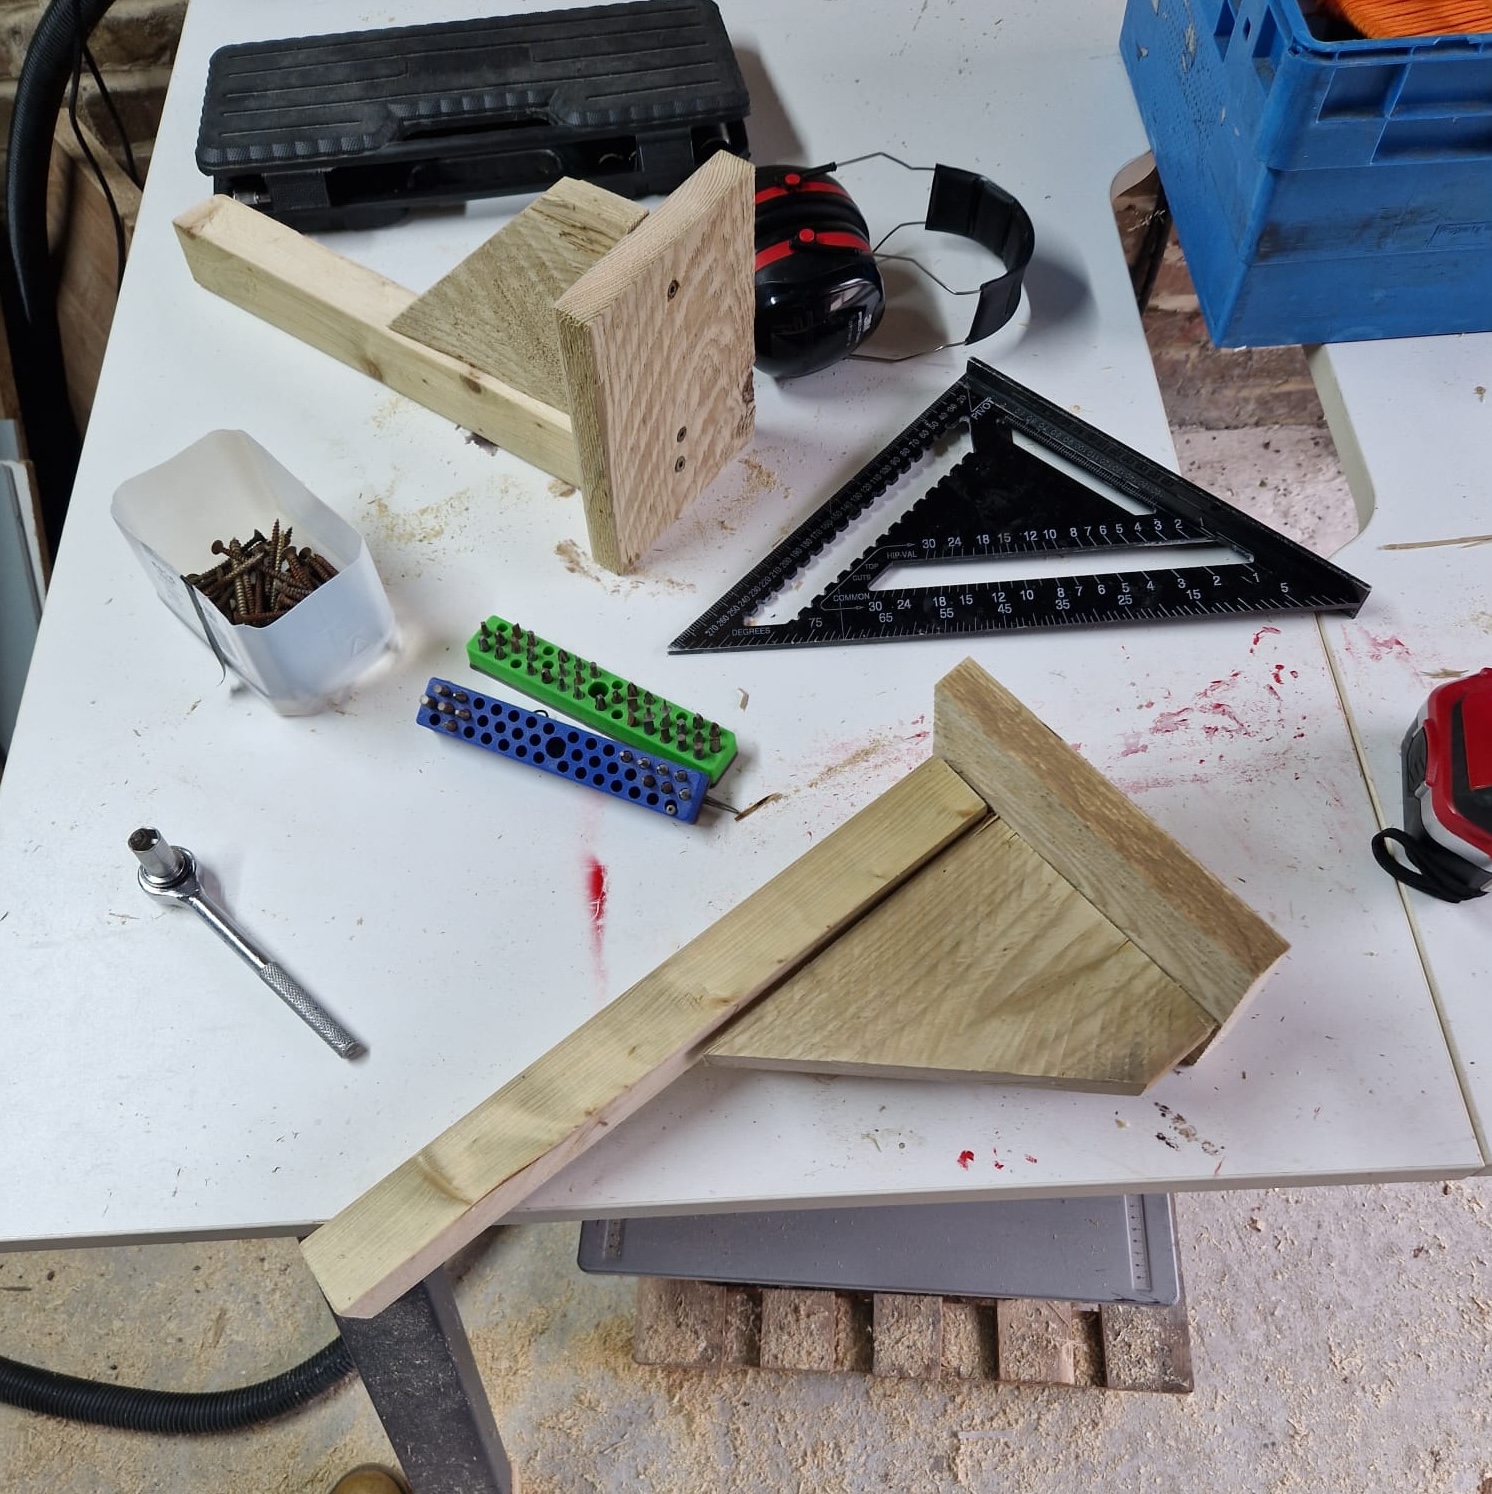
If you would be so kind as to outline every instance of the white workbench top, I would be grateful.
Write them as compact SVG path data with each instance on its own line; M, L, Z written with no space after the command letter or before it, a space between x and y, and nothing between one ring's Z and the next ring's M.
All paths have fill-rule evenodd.
M1200 1064L1132 1100L1000 1086L914 1084L695 1071L541 1191L525 1212L538 1215L1457 1175L1483 1163L1399 891L1369 859L1373 810L1315 619L1264 619L829 650L668 657L666 643L962 370L956 352L893 368L856 364L781 389L759 378L757 440L626 580L588 562L580 504L543 475L199 289L189 278L168 221L209 190L191 160L207 56L222 42L431 18L428 6L193 0L0 807L0 998L4 1003L1 1242L289 1231L330 1215L928 754L933 681L971 653L1293 941L1286 964ZM1170 440L1108 203L1110 180L1146 148L1116 48L1118 0L1018 4L723 0L754 96L754 158L815 160L880 148L984 171L1026 202L1038 232L1028 311L976 353L1162 461ZM289 721L220 682L213 659L160 604L107 514L114 487L217 427L244 428L366 536L402 627L403 647L336 712ZM744 750L721 792L737 805L783 795L747 820L683 828L438 740L413 725L415 699L430 673L464 677L464 639L494 610L733 725ZM341 1063L186 914L156 909L137 889L125 837L142 823L195 850L246 927L370 1045L365 1061ZM509 200L335 241L340 251L422 290L519 205ZM1476 941L1424 921L1440 986L1473 982ZM1408 637L1388 574L1353 627ZM1471 573L1464 552L1446 552L1431 606L1448 610ZM866 176L860 195L875 224L898 221L887 177ZM591 907L597 866L607 878L604 924ZM1399 666L1362 655L1366 680Z
M1400 741L1431 689L1449 679L1492 666L1492 333L1336 346L1317 350L1312 365L1365 527L1336 559L1375 586L1372 609L1352 620L1332 619L1324 624L1384 823L1402 827ZM1405 896L1484 1151L1492 1102L1492 898L1451 906L1414 892Z

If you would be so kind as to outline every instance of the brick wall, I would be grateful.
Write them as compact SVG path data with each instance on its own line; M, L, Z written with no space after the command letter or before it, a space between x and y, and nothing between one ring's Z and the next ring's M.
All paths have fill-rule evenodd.
M155 135L187 0L116 0L92 34L90 46L143 167ZM9 133L17 78L37 20L46 8L42 0L0 0L0 170ZM117 151L117 133L97 98L86 68L80 95L80 112L100 139Z

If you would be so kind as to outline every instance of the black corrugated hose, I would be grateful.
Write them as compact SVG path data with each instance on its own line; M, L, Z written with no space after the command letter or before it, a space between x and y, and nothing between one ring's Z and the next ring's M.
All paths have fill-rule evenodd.
M29 445L41 480L43 516L53 552L59 539L81 444L68 398L46 221L46 198L54 128L83 45L113 0L52 0L37 24L18 79L8 147L6 211L18 324L11 327ZM265 1381L231 1390L198 1393L160 1391L87 1380L0 1357L0 1402L33 1412L117 1428L165 1434L202 1434L236 1430L284 1415L331 1389L355 1370L340 1337L301 1364Z
M37 24L19 76L9 138L6 211L19 325L11 327L29 444L41 478L44 522L55 553L81 444L68 399L46 222L47 186L55 124L84 42L113 0L52 0ZM0 1357L0 1402L33 1412L118 1428L165 1434L200 1434L236 1430L286 1414L332 1388L355 1370L340 1337L300 1365L257 1384L216 1392L167 1392L87 1380Z
M46 223L47 186L54 130L83 43L112 0L52 0L38 22L18 77L8 145L6 212L19 325L10 327L15 369L30 453L37 472L44 525L54 555L71 491L81 444L68 396Z
M0 1357L0 1402L33 1412L115 1428L167 1435L200 1435L237 1430L283 1416L333 1388L355 1370L343 1340L338 1338L300 1365L264 1381L239 1388L210 1392L169 1392L98 1382L58 1373Z

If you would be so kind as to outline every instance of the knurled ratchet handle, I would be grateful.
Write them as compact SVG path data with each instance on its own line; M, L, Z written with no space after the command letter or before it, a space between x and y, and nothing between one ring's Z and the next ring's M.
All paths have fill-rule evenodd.
M350 1033L309 995L283 968L271 961L265 964L258 972L262 981L272 989L293 1012L342 1057L351 1059L361 1056L366 1050L363 1044Z

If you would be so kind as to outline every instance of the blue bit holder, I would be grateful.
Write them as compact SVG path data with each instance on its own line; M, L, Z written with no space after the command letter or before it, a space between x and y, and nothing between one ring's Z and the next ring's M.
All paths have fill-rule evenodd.
M442 736L472 745L688 825L696 821L709 787L709 776L700 770L674 763L626 744L552 718L541 711L507 702L434 676L428 682L419 707L416 723Z

